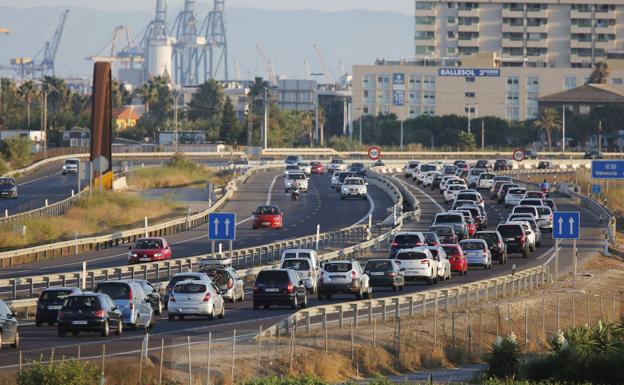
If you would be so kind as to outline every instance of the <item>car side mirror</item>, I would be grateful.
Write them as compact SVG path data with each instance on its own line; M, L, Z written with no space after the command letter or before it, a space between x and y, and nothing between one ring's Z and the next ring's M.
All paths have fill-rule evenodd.
M304 283L301 279L299 282L299 285L303 285Z
M113 311L118 310L118 306L117 305L113 305L115 306L111 307L112 312Z
M406 270L406 268L400 268L399 272L400 271L401 272L405 272Z

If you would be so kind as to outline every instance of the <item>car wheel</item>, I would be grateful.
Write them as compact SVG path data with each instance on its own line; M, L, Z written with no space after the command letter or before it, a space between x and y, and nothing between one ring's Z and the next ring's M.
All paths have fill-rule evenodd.
M398 286L397 285L393 285L392 288L393 291L397 291L398 290Z
M214 320L215 313L214 315L215 310L214 306L213 306L210 313L209 313L207 317L209 321L210 320Z
M297 309L299 306L298 300L296 294L292 302L290 307L292 308L290 309Z
M503 256L500 256L498 260L499 260L499 264L504 264L505 262L505 260Z
M439 277L435 277L434 280L434 284L438 284L439 282Z
M229 301L227 302L234 303L236 299L233 297L227 300Z
M223 303L221 311L218 317L220 319L224 319L225 315L225 306Z
M175 315L174 315L170 313L168 315L168 320L171 321L175 320Z
M307 308L308 305L307 300L307 296L304 296L304 299L300 306L300 308Z
M368 288L370 289L368 291L364 293L364 298L368 300L372 299L372 289Z
M104 324L103 328L101 332L101 336L104 337L108 337L110 333L109 325L108 321L105 321Z
M399 287L400 291L404 291L405 287L405 284L403 284Z
M184 320L185 318L185 316L183 315L178 315L178 319L180 320Z
M260 305L256 302L254 300L253 304L253 308L254 310L258 310L260 307Z
M240 302L244 302L245 298L245 294L244 289L241 291Z
M483 265L484 269L484 270L488 270L488 264L487 263Z
M530 246L530 252L534 252L536 248L536 245L532 245L534 246Z
M67 333L59 328L57 331L57 333L58 337L62 337L61 338L65 337L66 334ZM0 340L1 338L1 332L0 334ZM1 345L1 340L0 342L0 347Z
M119 336L120 335L123 333L123 320L120 319L118 322L117 328L115 334Z
M157 315L161 315L162 311L162 304L159 300L159 303L157 309L155 310L155 314Z
M131 329L136 330L139 328L139 316L137 313L134 323L131 324Z
M16 332L14 340L12 344L11 345L12 348L19 348L20 346L20 337L19 328Z
M345 198L342 194L341 196L341 200L344 200Z
M432 278L428 278L427 283L429 285L433 285L434 283L434 279Z
M522 254L523 258L527 258L529 254L529 250L526 248L524 248L522 252Z
M319 292L317 295L317 299L320 301L324 300L326 299L326 295Z
M363 299L363 292L361 286L360 289L358 293L356 293L356 299L359 300Z
M36 328L41 328L43 325L43 323L38 321L35 323Z

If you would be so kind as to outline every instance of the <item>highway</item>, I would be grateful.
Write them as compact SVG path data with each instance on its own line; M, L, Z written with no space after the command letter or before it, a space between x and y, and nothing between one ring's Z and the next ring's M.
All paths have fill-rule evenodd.
M153 341L164 337L167 345L178 342L188 335L195 340L206 339L209 331L224 336L231 335L233 328L240 332L255 331L261 325L266 328L281 320L294 311L289 309L251 310L251 294L246 301L227 305L226 319L211 321L193 318L182 321L168 321L166 314L159 318L157 325L149 332ZM42 354L49 354L51 347L55 347L55 355L74 355L80 344L83 356L99 354L105 342L107 353L119 353L140 349L143 331L130 331L126 329L122 336L105 339L95 334L87 334L77 337L57 338L55 326L38 329L31 325L23 325L22 330L22 347L25 357L35 358ZM513 264L519 270L548 262L552 266L551 256L554 250L554 242L546 232L542 238L542 245L526 259L516 254L511 255L508 265L499 265L495 263L492 270L471 269L468 275L460 277L454 275L451 281L440 283L437 287L445 287L492 277L511 274ZM604 233L597 215L586 209L580 208L582 219L582 240L578 241L580 261L597 253L603 247ZM401 183L408 184L421 203L422 217L419 223L408 229L426 230L436 213L446 208L438 191L432 192L400 177ZM488 199L486 206L489 217L490 229L495 227L511 210ZM359 202L338 202L333 206L324 202L317 211L330 222L338 220L340 216L329 210ZM571 243L564 243L561 252L560 268L562 272L571 271ZM16 350L6 349L0 353L0 366L15 365L18 359ZM579 207L571 199L560 196L554 196L559 210L578 211ZM238 203L234 203L242 213L258 204L247 200L242 194ZM425 283L409 283L402 294L430 289ZM353 300L353 296L338 296L330 301L323 301L322 304L336 303ZM324 179L324 183L314 183L322 198L324 191L329 191L328 181ZM392 290L379 290L374 291L374 298L396 295ZM269 237L252 237L248 242L270 242L271 232L265 232ZM263 187L269 183L270 175L257 185L258 191L266 191ZM292 227L295 223L286 221L286 229L303 229L303 224ZM309 306L320 304L315 297L309 296ZM284 201L283 211L289 212L293 207ZM386 251L381 251L374 256L381 257L387 255ZM256 189L254 180L247 188ZM312 189L307 199L313 198L315 193ZM355 220L362 212L352 216L351 220ZM302 206L307 203L304 201L296 203ZM348 207L345 211L350 212L353 207ZM306 204L314 204L314 199Z

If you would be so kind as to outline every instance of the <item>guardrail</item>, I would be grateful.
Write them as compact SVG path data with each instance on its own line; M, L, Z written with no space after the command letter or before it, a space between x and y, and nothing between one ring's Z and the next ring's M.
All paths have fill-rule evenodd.
M273 169L275 166L258 166L247 170L244 174L227 183L225 194L210 208L201 212L181 218L174 219L160 224L98 236L60 242L50 244L3 252L0 253L0 267L6 267L48 259L48 258L89 252L126 243L134 242L137 238L151 236L163 236L193 228L205 223L209 214L223 205L237 191L238 185L244 183L250 176Z
M51 204L47 204L47 200L44 206L31 210L11 215L8 215L8 210L5 209L4 216L0 217L0 224L12 222L24 218L42 216L58 216L64 214L66 210L73 206L78 199L84 194L86 190L84 190L76 194L72 191L72 195L60 201Z

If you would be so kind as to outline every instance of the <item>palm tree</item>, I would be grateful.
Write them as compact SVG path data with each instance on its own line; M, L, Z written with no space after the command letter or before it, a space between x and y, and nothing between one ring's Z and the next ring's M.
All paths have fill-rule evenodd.
M158 98L158 88L156 84L150 79L142 88L138 90L139 95L140 95L145 106L145 113L149 116L150 108L150 104L154 103Z
M26 81L19 86L18 91L19 95L25 100L27 108L27 124L30 129L31 122L31 111L32 99L36 96L37 92L37 88L32 80L28 80L30 81Z
M546 108L540 118L534 121L532 125L533 127L544 131L547 137L549 151L553 150L552 149L552 144L551 133L561 130L561 122L559 119L559 115L557 110L553 108Z
M595 65L593 70L587 82L589 84L606 84L608 78L611 74L611 70L606 62L597 62Z

